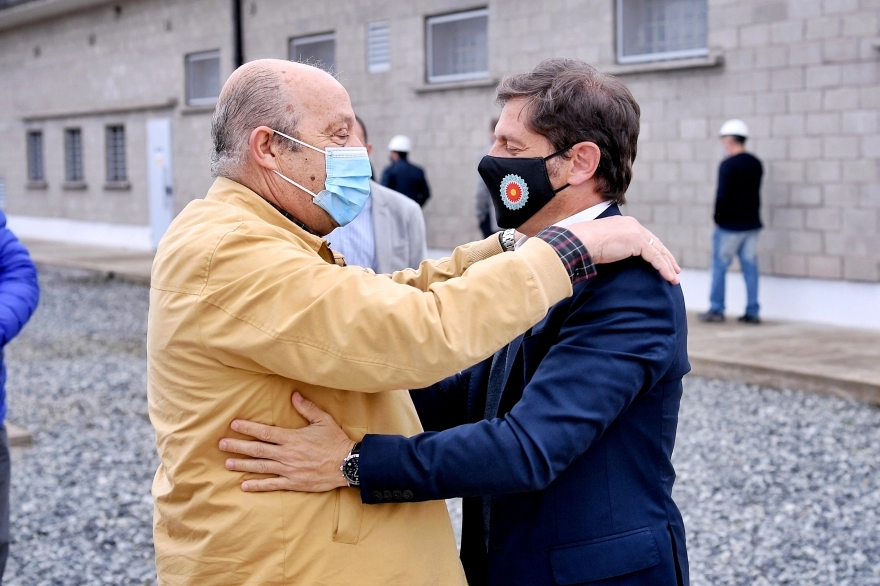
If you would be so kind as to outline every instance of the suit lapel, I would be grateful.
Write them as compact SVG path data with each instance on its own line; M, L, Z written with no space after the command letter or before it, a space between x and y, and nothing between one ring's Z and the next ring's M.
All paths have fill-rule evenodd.
M595 219L597 219L609 217L614 216L618 216L622 215L619 208L617 204L612 204Z
M520 335L507 346L501 349L493 358L487 387L486 400L484 415L486 419L492 419L497 416L501 398L517 354L523 341L524 335Z
M382 273L391 272L386 265L387 259L391 258L392 248L389 230L386 228L391 225L390 211L381 189L371 189L372 204L373 208L372 213L377 273Z
M505 388L524 338L524 334L514 339L509 345L501 350L493 357L489 371L484 415L487 420L497 417L499 405ZM612 204L596 218L602 218L621 215L619 208L616 204ZM503 374L498 370L503 369Z

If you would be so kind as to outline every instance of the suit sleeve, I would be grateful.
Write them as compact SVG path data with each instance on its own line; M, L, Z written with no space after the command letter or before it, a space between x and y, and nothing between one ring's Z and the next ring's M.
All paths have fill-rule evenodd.
M426 178L426 174L422 173L421 179L423 195L422 204L423 204L431 197L429 185Z
M395 190L395 185L393 180L393 176L391 172L391 168L387 167L382 174L381 181L381 185Z
M523 392L522 398L503 419L486 420L437 433L427 432L411 437L368 435L364 438L360 459L361 492L364 503L379 502L383 491L408 490L415 501L542 490L591 446L640 393L651 389L669 368L676 346L674 287L664 282L648 265L634 260L621 263L631 266L610 277L601 287L586 286L572 302L572 308L556 339Z
M467 410L468 390L474 366L449 377L427 388L410 390L410 394L424 429L428 431L440 431L466 423L467 419Z
M418 267L422 261L428 258L426 242L424 218L420 208L414 207L410 210L407 222L407 226L409 249L409 267Z
M20 332L35 310L39 301L39 288L36 268L27 250L8 229L0 228L0 347L4 346Z

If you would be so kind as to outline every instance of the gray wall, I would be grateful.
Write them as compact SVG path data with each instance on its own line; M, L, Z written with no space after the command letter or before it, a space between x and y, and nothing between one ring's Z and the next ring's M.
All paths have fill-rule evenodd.
M387 163L387 142L393 134L406 133L414 140L411 160L425 167L434 195L425 208L430 246L449 247L478 236L471 204L478 158L487 148L487 125L494 114L494 80L529 69L545 56L576 56L623 77L642 106L642 134L627 211L652 227L687 267L705 268L709 261L715 174L722 154L715 134L725 118L743 117L754 132L748 146L765 162L763 218L766 226L759 248L762 272L784 275L880 282L880 190L877 171L880 160L880 37L880 0L709 0L709 59L642 67L616 66L614 0L542 1L511 0L489 4L489 79L481 83L436 88L425 84L425 16L482 6L463 0L426 0L393 3L377 0L355 0L337 4L249 0L244 3L245 56L285 58L290 37L336 31L336 69L374 143L373 163L378 173ZM150 110L117 115L129 125L130 192L103 191L103 127L113 116L84 116L89 190L69 193L60 189L62 130L72 119L45 120L48 189L41 193L25 190L24 117L164 103L173 98L178 104L163 113L174 117L176 206L203 195L210 182L208 167L210 110L183 107L183 73L185 53L220 48L224 79L232 70L230 2L222 0L116 2L124 8L119 19L110 5L0 32L0 175L7 179L8 212L143 224L147 222L143 121L164 112ZM365 61L366 22L391 21L391 71L368 74Z
M150 223L146 176L146 121L153 116L173 118L175 205L179 211L189 200L203 196L210 183L209 160L210 138L208 132L211 109L184 107L184 54L219 48L224 79L232 71L230 5L227 0L121 1L0 31L0 172L6 180L8 195L7 213L139 225ZM105 189L105 125L125 124L129 190ZM82 127L86 189L64 190L64 128ZM34 128L44 132L46 189L27 189L26 131Z

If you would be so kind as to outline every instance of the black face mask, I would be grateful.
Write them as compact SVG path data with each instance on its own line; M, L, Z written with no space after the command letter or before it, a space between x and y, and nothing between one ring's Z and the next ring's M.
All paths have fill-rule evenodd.
M572 147L567 147L543 158L539 157L527 158L484 156L478 166L478 170L490 193L496 212L497 225L502 228L517 228L525 223L539 211L560 191L569 186L568 183L554 191L545 164L548 159L558 156Z

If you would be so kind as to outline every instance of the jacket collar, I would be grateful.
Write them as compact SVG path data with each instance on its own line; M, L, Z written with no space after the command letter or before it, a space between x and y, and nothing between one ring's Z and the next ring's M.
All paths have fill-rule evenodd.
M622 215L619 208L618 204L611 204L606 210L597 216L597 219L609 217Z
M222 202L242 209L256 216L261 220L267 223L292 234L317 253L321 258L330 263L340 264L341 255L337 255L329 249L327 241L320 237L309 232L297 222L291 219L258 194L245 186L228 178L217 177L204 199Z

